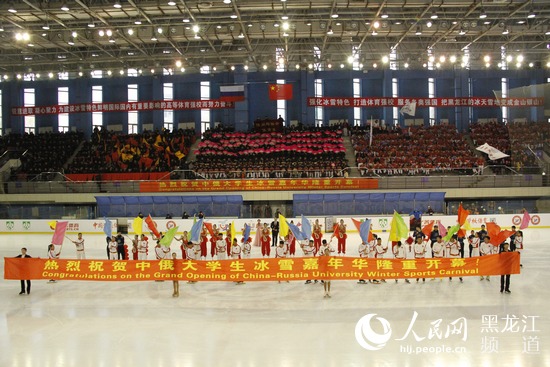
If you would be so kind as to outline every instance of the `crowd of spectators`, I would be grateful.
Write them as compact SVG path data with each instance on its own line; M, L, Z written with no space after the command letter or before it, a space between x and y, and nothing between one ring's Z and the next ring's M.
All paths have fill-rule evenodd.
M345 148L343 144L342 130L336 127L330 127L320 128L299 126L285 129L279 133L256 133L234 132L222 127L207 131L203 136L196 153L196 160L191 166L197 175L204 178L273 178L340 177L347 175L346 170L348 166L345 156Z
M550 141L550 124L542 122L513 122L505 125L494 122L470 125L470 131L473 142L477 146L486 143L510 156L490 162L486 156L487 161L494 173L501 174L513 172L503 166L511 167L515 171L521 173L539 173L538 163L545 143Z
M485 123L479 123L471 124L469 128L471 138L476 148L486 143L504 153L511 156L510 141L506 125L496 122L487 122ZM506 157L493 161L489 161L487 155L485 158L487 163L491 166L492 171L497 174L501 174L510 173L506 167L511 167L511 157Z
M2 137L2 152L8 149L16 150L22 154L19 157L21 164L19 168L13 169L11 173L14 180L26 181L31 179L46 180L53 180L58 175L57 172L63 172L63 166L81 143L84 139L83 134L79 132L49 132L36 134L32 133L18 134L9 134Z
M474 156L464 137L448 124L426 127L413 127L405 129L395 129L390 133L381 131L373 136L370 146L370 132L368 128L361 129L353 128L351 140L355 153L358 168L362 176L385 175L428 175L436 173L478 173L483 164L483 160Z
M185 159L192 144L196 139L194 130L190 129L185 130L181 129L173 132L168 130L158 131L145 131L140 134L122 134L104 129L100 130L96 128L93 132L90 142L86 142L66 170L67 173L118 173L141 172L168 172L179 169L185 169Z

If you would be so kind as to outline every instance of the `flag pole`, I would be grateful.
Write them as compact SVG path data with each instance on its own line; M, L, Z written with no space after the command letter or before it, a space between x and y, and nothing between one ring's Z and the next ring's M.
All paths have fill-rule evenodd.
M370 146L372 146L373 127L373 118L371 114L370 129L369 147Z

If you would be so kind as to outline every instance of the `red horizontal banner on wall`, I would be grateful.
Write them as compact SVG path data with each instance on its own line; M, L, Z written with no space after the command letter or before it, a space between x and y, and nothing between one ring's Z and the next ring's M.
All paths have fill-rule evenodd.
M133 173L95 173L73 174L65 174L66 177L71 181L81 182L86 181L119 181L158 180L169 176L170 172L137 172Z
M140 192L195 192L199 191L203 192L218 191L275 191L298 190L345 190L374 189L378 189L378 180L369 178L344 178L340 179L262 179L240 180L188 180L145 182L140 182Z
M5 258L4 278L13 280L28 279L53 279L76 280L109 281L186 280L195 281L260 281L317 279L332 280L422 278L457 277L487 275L518 274L520 270L519 252L508 252L503 254L469 258L437 258L404 260L392 259L371 259L346 257L270 258L201 261L193 260L98 260Z
M491 98L479 97L457 98L393 98L389 97L385 98L360 98L338 97L307 97L307 105L312 107L400 107L416 102L416 107L477 107L481 108L488 107L498 107L502 106L511 107L529 107L544 106L544 98Z
M123 102L105 103L90 103L28 107L15 107L11 109L12 115L17 116L52 114L93 112L120 112L139 111L162 110L184 110L207 109L219 109L234 108L234 103L220 100L178 100L164 101Z

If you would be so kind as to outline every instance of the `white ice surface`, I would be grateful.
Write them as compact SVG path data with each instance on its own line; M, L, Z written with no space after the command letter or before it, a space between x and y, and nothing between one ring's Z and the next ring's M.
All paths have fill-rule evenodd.
M31 295L19 296L19 282L2 280L0 284L0 367L61 366L95 367L132 366L176 367L181 366L248 366L252 367L343 366L550 366L550 289L549 285L550 245L548 241L550 230L526 229L525 234L525 250L522 256L522 274L511 276L511 294L500 294L498 277L492 277L490 282L480 281L478 277L467 277L461 285L457 278L406 284L402 281L362 285L352 281L332 281L332 298L324 299L322 285L306 285L301 281L279 284L275 282L249 282L242 286L221 282L180 283L180 298L172 298L172 282L118 282L60 281L52 285L44 281L33 281ZM391 339L377 351L366 350L356 341L355 330L358 320L369 313L387 320L391 328ZM16 256L22 246L28 247L30 256L45 257L49 236L1 235L0 240L0 256ZM85 237L87 258L105 258L104 236ZM466 319L467 335L444 335L448 324L460 318ZM483 332L482 317L497 316L498 333ZM348 256L356 256L358 235L351 234L348 240ZM412 332L402 341L395 340L405 335L415 312L418 316L411 330L425 340L417 341ZM61 257L75 257L74 245L67 240ZM408 346L428 349L417 354L408 354L405 350ZM382 334L381 323L372 321L373 330ZM451 351L436 353L434 347L450 347ZM441 338L430 335L429 330L442 330ZM438 319L442 319L439 328L435 328Z

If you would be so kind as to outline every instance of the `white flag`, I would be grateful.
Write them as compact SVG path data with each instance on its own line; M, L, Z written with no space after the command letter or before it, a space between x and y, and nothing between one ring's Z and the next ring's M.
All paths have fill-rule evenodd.
M400 114L402 115L407 114L411 116L414 116L416 111L416 101L411 102L407 101L404 106L400 109Z
M476 150L483 152L487 154L490 160L495 160L500 159L505 157L509 157L510 156L493 147L486 143L476 148Z

